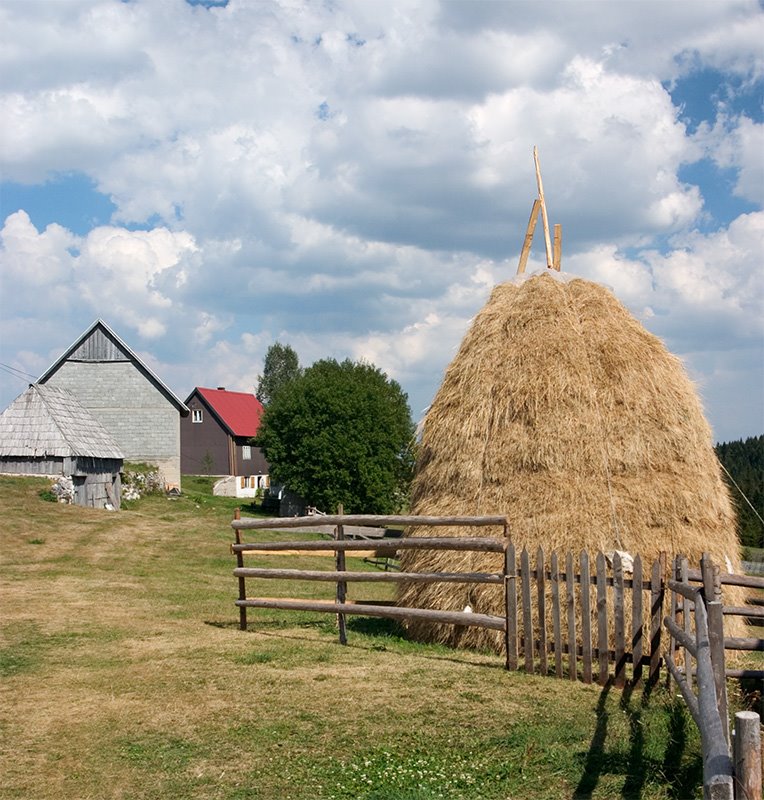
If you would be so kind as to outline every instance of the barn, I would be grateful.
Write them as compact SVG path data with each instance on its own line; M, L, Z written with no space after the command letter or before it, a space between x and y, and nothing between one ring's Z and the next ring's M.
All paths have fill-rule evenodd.
M103 320L98 319L46 370L39 380L42 385L67 389L80 401L114 438L127 460L155 464L162 474L167 488L180 488L180 420L190 412L186 406Z
M75 503L85 506L118 509L120 505L120 473L123 463L123 454L112 436L72 394L64 389L36 384L32 384L0 416L0 473L8 474L62 476L72 478Z

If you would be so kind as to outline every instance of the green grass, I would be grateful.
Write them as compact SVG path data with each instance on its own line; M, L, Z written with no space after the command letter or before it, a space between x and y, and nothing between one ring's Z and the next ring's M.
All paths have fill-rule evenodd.
M680 700L659 690L650 695L504 671L501 656L409 642L398 625L380 619L348 618L348 646L338 646L334 619L316 614L249 610L250 631L239 632L230 524L235 498L212 498L198 483L178 499L147 497L128 510L112 513L47 503L38 496L44 481L0 477L2 612L0 628L0 798L139 800L345 799L352 800L508 800L514 798L639 798L645 800L700 797L702 768L697 733ZM251 582L250 594L329 598L330 584ZM331 558L247 555L247 564L328 568ZM382 599L388 586L350 586L358 597ZM253 532L247 538L295 540L300 534ZM371 568L358 558L348 558L349 569Z

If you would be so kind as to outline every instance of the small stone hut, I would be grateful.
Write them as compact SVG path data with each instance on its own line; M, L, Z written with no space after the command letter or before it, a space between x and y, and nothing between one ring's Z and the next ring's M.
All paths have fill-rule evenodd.
M83 506L118 509L120 505L121 485L120 477L124 456L114 439L83 405L66 389L32 383L0 416L0 473L22 475L41 475L70 477L73 483L74 501Z

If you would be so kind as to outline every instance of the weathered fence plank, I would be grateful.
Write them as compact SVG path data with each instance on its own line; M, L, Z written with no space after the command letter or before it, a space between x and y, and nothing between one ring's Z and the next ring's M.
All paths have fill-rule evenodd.
M344 613L338 613L337 617L339 641L342 646L347 644L346 620ZM344 605L346 597L347 587L347 583L343 580L338 580L336 586L336 601L338 606ZM346 568L346 559L345 552L337 549L335 558L336 568L338 572L344 572ZM335 538L336 542L344 541L344 526L341 524L337 524ZM343 505L338 505L338 515L343 516Z
M505 611L506 623L505 632L506 660L508 669L516 670L518 666L517 598L516 554L514 545L509 541L505 554Z
M638 555L634 557L632 580L632 639L631 643L632 661L632 684L636 686L641 681L642 675L643 640L643 570L641 557Z
M591 600L590 596L591 582L589 556L586 551L582 550L579 557L580 564L581 610L581 618L582 628L581 632L582 644L582 678L584 683L591 684L592 680L592 642L591 619Z
M529 555L525 546L521 553L521 569L522 591L523 619L523 643L525 666L525 671L531 674L534 670L534 641L532 619L531 596L531 585Z
M496 573L425 573L334 571L308 570L281 568L238 568L234 569L234 576L249 578L320 581L332 582L340 580L348 582L364 582L375 583L379 582L400 583L466 583L503 585L504 581L503 575Z
M412 537L387 540L345 540L341 542L325 540L263 542L257 542L232 545L232 552L297 550L314 551L326 551L339 550L348 551L359 550L394 551L408 549L423 549L503 553L507 545L502 540L482 537L448 537L436 538Z
M683 624L683 628L686 634L690 637L692 630L692 624L691 613L695 605L694 598L683 594L681 602L681 607ZM687 574L688 572L688 561L686 557L680 556L678 559L680 580L681 584L688 584ZM686 677L689 689L692 690L692 671L689 667L689 660L687 652L687 648L685 648L684 659L684 665Z
M625 625L624 602L624 575L622 561L617 551L613 557L613 592L615 655L615 685L621 689L625 684Z
M608 652L609 648L608 633L607 592L606 567L605 556L599 551L596 558L597 604L598 638L598 660L599 664L598 677L598 683L603 686L608 683Z
M575 582L573 564L573 555L572 551L568 551L566 558L566 595L567 617L568 660L569 678L572 682L577 680L577 661L575 603Z
M752 711L742 711L735 714L734 758L735 796L741 800L759 800L762 796L762 760L761 721L759 715Z
M652 567L650 587L651 609L650 663L649 682L651 686L655 685L659 679L661 662L661 643L662 617L664 597L662 561L657 558Z
M557 551L553 551L551 555L551 578L552 600L553 640L555 663L555 673L558 678L561 678L563 674L562 667L562 653L561 630L560 607L559 582L560 582L558 559Z
M545 558L543 548L538 547L536 557L537 604L539 627L539 657L540 659L539 670L540 675L546 675L548 670L548 641L546 619L546 591Z
M360 526L379 527L402 526L436 527L441 526L468 527L505 526L508 520L503 516L459 516L447 517L396 515L324 515L318 516L267 518L244 518L236 520L231 524L234 529L261 529L268 530L322 526L334 526L341 524L348 526Z

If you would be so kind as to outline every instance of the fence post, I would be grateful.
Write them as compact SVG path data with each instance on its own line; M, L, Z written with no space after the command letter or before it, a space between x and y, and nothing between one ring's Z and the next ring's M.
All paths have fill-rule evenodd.
M728 747L730 743L730 736L726 684L723 615L723 607L721 601L713 601L706 604L708 622L710 653L716 693L718 710Z
M681 600L681 604L683 620L683 629L689 637L692 633L692 625L691 614L696 604L682 596ZM684 647L684 670L685 676L689 690L692 691L693 681L690 654L688 650ZM679 561L679 579L684 585L689 585L688 578L688 559L682 555ZM696 618L696 628L697 626L697 616Z
M644 635L643 614L643 572L641 556L635 555L632 576L632 640L631 644L632 658L632 685L636 686L642 678L642 662Z
M504 570L505 576L505 616L506 669L511 670L516 670L518 666L517 619L516 557L514 544L507 539ZM509 530L505 527L506 536L509 537Z
M592 648L591 625L591 581L589 555L586 550L582 550L580 554L581 597L582 643L583 681L589 685L592 681Z
M339 639L339 643L342 645L347 645L346 622L345 614L339 613L337 616L338 621ZM338 579L336 589L336 600L338 604L345 604L347 583ZM338 572L346 571L346 558L344 550L336 550L336 568ZM336 541L344 541L344 525L338 524L336 528ZM344 508L342 504L338 504L338 516L344 515Z
M240 630L247 631L247 611L245 606L240 606L240 622L239 624ZM239 600L246 600L246 586L244 577L238 577L239 595ZM244 565L243 554L240 550L236 552L237 567L241 569ZM241 533L238 527L235 531L235 536L236 544L241 544ZM241 520L241 515L240 508L234 509L234 520Z
M553 634L554 641L555 673L558 678L562 678L562 657L560 607L559 588L560 581L558 555L556 551L551 552L551 576L552 598Z
M609 644L607 610L607 579L605 561L605 555L599 551L596 558L597 606L598 641L598 658L599 666L598 683L604 687L607 683L609 678Z
M676 592L670 591L670 618L677 624L677 611L678 605ZM674 636L670 634L669 639L669 643L668 654L675 663L678 650L678 644ZM674 580L681 580L679 569L679 556L675 556L672 566L672 576ZM671 687L671 671L667 669L666 682L666 687L668 691Z
M759 714L752 711L742 711L735 714L734 758L735 792L735 800L759 800L762 796L762 765L761 742L761 728Z

